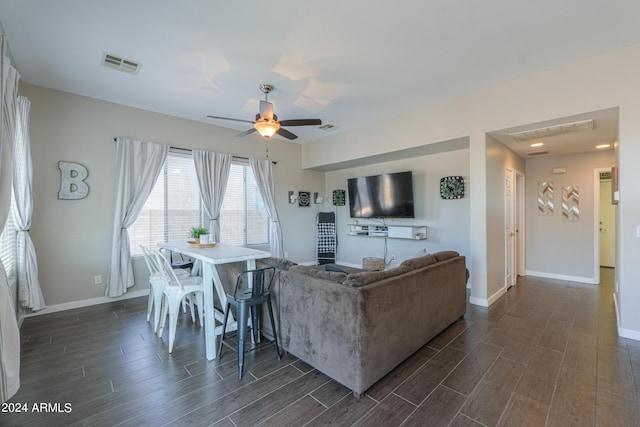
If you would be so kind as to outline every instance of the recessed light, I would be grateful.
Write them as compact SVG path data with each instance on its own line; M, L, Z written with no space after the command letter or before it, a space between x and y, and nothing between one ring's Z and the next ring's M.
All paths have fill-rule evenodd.
M610 146L610 144L600 144L602 145L598 145L597 144L596 149L600 149L609 148Z
M541 142L537 142L539 143L534 143L529 146L531 147L539 147L545 145Z

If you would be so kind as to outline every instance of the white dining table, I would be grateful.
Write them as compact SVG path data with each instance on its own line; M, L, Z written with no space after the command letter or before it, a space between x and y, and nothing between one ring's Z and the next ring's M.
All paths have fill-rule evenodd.
M246 261L248 270L256 269L256 260L271 257L270 252L254 249L218 243L211 247L200 247L185 241L172 241L157 244L159 247L172 252L178 252L195 259L201 261L204 287L204 330L206 346L206 358L211 361L217 357L217 338L222 332L222 325L216 328L215 321L217 317L221 322L223 314L219 311L214 309L214 294L219 298L221 308L226 307L226 293L215 265ZM236 326L227 327L227 331L233 330ZM210 313L214 313L213 317Z

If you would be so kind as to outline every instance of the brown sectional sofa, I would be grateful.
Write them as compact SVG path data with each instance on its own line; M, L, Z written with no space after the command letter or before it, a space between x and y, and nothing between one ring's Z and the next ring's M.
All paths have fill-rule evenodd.
M357 397L448 326L462 317L466 311L466 277L465 258L454 251L445 251L404 261L399 267L384 271L364 272L345 268L343 272L326 270L326 266L292 266L287 270L281 271L277 298L280 314L280 343L285 350L349 388Z

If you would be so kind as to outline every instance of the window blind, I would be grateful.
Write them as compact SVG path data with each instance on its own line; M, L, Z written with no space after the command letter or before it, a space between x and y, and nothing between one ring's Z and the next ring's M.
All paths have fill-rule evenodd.
M201 203L195 170L191 156L170 152L160 175L142 211L134 224L129 229L131 255L142 254L140 244L154 249L158 243L174 240L185 240L189 238L191 227L201 225Z

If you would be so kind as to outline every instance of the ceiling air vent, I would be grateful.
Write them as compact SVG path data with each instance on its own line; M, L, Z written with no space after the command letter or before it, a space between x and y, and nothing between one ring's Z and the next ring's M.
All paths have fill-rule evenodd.
M545 150L541 150L543 151L539 151L529 152L526 154L529 156L537 156L549 154L549 151Z
M508 134L519 142L543 138L556 135L582 131L594 130L594 119L589 119L585 120L567 123L541 128L512 133Z
M142 65L133 61L122 58L112 54L107 53L103 53L102 64L103 66L127 73L137 75Z
M332 131L338 128L339 127L331 124L325 124L323 125L318 127L318 129L322 130L327 132Z

